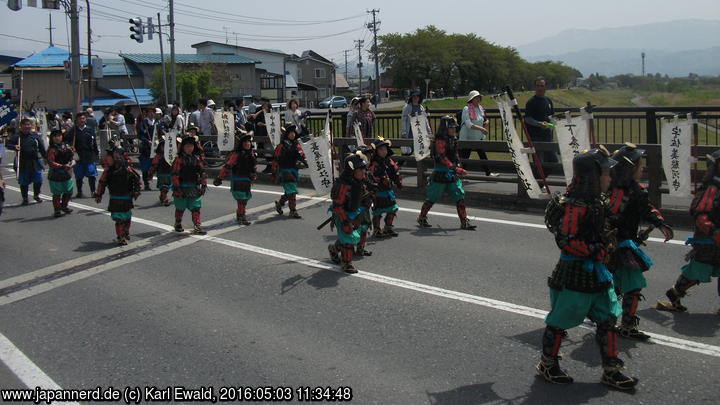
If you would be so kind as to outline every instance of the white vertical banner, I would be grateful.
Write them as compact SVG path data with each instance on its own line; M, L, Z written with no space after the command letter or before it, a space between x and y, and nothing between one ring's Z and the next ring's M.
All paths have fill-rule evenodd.
M158 135L158 125L154 125L153 128L153 132L152 136L151 143L152 150L154 150L157 146L159 142Z
M316 191L316 195L324 195L330 193L333 181L332 176L331 150L329 140L325 135L311 136L307 142L299 141L307 159L312 184Z
M524 146L518 135L514 123L511 102L506 92L502 94L492 97L496 102L499 109L503 126L503 137L506 142L519 178L521 183L520 184L526 191L530 198L539 199L543 191L534 177L529 162L528 155L523 152Z
M572 117L570 112L566 112L563 119L552 119L557 137L563 168L566 184L570 185L573 175L573 167L572 162L575 156L582 151L590 149L590 144L588 128L589 121L586 117L586 114L582 116Z
M281 121L279 109L276 109L264 114L265 122L267 130L273 149L280 143L281 139Z
M430 138L430 128L427 116L424 112L410 117L411 132L412 132L414 148L414 154L416 161L423 160L431 155L430 147L431 143Z
M365 144L359 122L354 122L353 125L357 146L364 146Z
M326 114L326 116L323 131L323 135L327 137L328 141L328 143L331 139L331 114L329 110Z
M48 128L46 111L44 109L36 111L36 115L38 120L38 124L40 133L40 137L46 150L49 148Z
M165 134L165 139L164 158L166 162L170 165L172 165L173 161L177 154L177 142L176 140L178 136L178 132L176 129L172 129Z
M232 151L234 148L235 137L234 130L234 118L232 112L223 111L214 113L215 124L218 130L217 144L220 152L225 152Z
M677 115L672 119L664 119L661 123L661 143L662 163L668 184L669 192L670 196L686 197L691 195L691 147L693 132L693 120L680 120Z
M100 149L104 153L108 148L109 150L111 137L112 136L111 131L108 125L106 125L104 129L99 130L98 136Z

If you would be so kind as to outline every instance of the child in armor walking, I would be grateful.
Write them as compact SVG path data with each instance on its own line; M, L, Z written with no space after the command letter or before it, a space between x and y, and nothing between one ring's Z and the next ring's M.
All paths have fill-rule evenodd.
M251 225L246 216L246 206L249 200L252 198L251 189L252 182L257 178L257 155L253 148L252 132L242 136L236 146L235 150L229 154L224 166L213 183L216 186L220 186L223 180L230 174L232 196L237 202L236 220L239 225Z
M119 148L113 148L108 150L105 159L107 166L101 176L98 187L94 195L96 202L100 203L106 187L110 195L108 210L111 214L111 218L115 221L116 241L119 245L127 245L129 238L129 231L131 223L133 202L140 194L140 175L130 166L125 158L125 152Z

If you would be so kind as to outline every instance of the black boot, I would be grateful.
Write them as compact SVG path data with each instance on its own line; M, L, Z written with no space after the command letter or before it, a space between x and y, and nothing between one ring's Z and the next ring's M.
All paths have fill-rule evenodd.
M540 361L536 366L536 370L546 381L557 384L569 384L574 381L565 371L560 368L559 363L560 358L559 353L564 331L565 330L547 325L542 338L542 353Z
M21 189L22 205L28 205L29 203L28 199L29 187L28 185L21 185L20 188Z
M40 195L42 183L33 183L33 187L34 199L37 203L41 203L42 201L42 199L40 197Z
M637 378L624 375L621 371L624 367L623 362L619 359L615 359L616 361L603 365L603 374L601 378L602 383L621 390L631 390L636 386L639 380Z
M84 196L82 190L82 182L81 180L76 178L76 185L77 193L75 197L76 199L79 198L83 198Z
M94 195L96 190L96 177L88 177L88 182L91 195Z
M614 326L616 322L616 318L610 318L597 324L596 335L596 340L599 346L604 371L601 380L602 383L622 390L629 390L634 388L638 381L637 378L625 376L621 371L624 367L623 361L618 357L617 334Z

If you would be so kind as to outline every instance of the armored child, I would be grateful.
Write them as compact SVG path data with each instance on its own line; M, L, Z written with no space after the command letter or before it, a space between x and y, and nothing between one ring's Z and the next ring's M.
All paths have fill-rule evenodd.
M49 168L48 177L53 200L54 217L60 217L73 211L68 207L74 188L72 176L72 168L75 162L73 148L66 144L63 140L62 130L56 129L50 133L51 143L47 155Z
M393 153L390 140L380 138L372 144L374 152L368 171L368 176L373 183L377 185L378 189L374 195L373 208L372 212L373 218L373 237L398 237L398 233L393 230L393 221L399 208L396 202L394 188L402 189L402 179L400 175L398 166L391 157ZM383 230L381 227L381 220L382 214L385 214L385 226Z
M298 164L308 168L307 160L300 144L297 139L297 127L294 125L288 125L283 133L281 142L275 149L273 157L272 168L273 177L276 182L279 181L283 187L284 193L279 200L275 202L276 211L282 215L285 202L287 202L290 209L289 217L298 219L301 218L296 209L297 183L299 177Z
M252 182L257 178L257 155L253 148L252 132L242 135L236 146L235 150L229 154L224 166L213 183L216 186L221 185L222 181L230 174L232 196L237 202L236 220L239 225L251 225L246 216L246 206L248 201L252 198L251 189Z
M207 233L201 228L200 212L202 205L201 200L206 191L207 186L206 181L206 175L203 162L200 156L195 153L196 147L196 142L195 138L191 136L186 136L182 141L178 156L174 160L172 166L172 182L175 210L175 223L174 227L176 232L183 232L182 219L185 210L190 210L193 224L193 234L199 235L203 235Z

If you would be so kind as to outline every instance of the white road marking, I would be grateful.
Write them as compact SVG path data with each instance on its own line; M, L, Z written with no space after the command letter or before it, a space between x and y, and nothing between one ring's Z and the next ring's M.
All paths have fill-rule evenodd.
M50 390L58 390L62 389L53 379L46 374L19 349L4 335L0 332L0 359L28 388L33 389L37 387ZM76 402L63 402L70 404L79 404ZM3 387L7 389L10 387Z
M34 296L115 268L184 247L199 241L239 229L237 226L230 226L225 228L209 230L207 235L194 235L150 249L142 251L136 254L112 261L87 269L25 288L0 297L0 306L5 305ZM107 255L108 250L97 254L90 255L57 265L38 270L28 274L15 277L3 281L0 288L4 288L51 274L62 269L96 260L98 256L103 257ZM274 207L274 203L270 203L250 209L248 213L259 211ZM298 203L297 208L301 209L318 203L311 200ZM274 211L258 216L257 221L277 215ZM145 221L148 225L164 229L165 225L152 221ZM215 219L215 223L223 223L225 216ZM138 241L136 246L141 246L149 244L149 242ZM114 249L119 251L128 249L131 245ZM87 209L83 204L75 204L81 209Z

